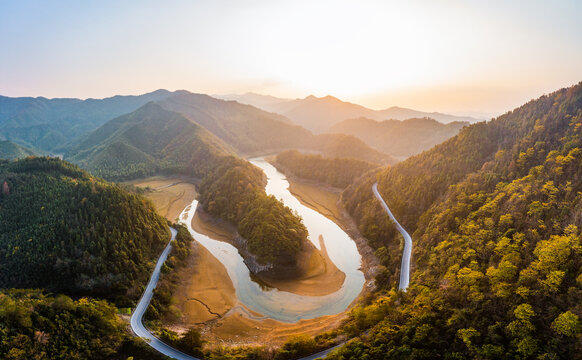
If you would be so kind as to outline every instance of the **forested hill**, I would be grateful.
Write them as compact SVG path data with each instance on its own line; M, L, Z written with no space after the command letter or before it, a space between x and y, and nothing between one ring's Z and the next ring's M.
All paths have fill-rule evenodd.
M36 151L35 151L6 140L7 141L0 141L0 159L12 159L23 158L28 156L41 155Z
M414 234L412 286L402 300L394 292L382 297L362 313L373 314L367 320L359 319L356 326L374 326L374 330L344 352L344 356L373 354L381 349L382 356L397 358L433 358L438 357L475 358L579 358L582 348L580 340L582 328L582 250L580 242L582 187L582 87L581 83L530 102L486 124L477 124L462 130L460 134L443 144L380 173L378 177L380 191L397 216ZM399 250L390 251L388 245L396 241L369 188L374 179L370 178L357 183L343 195L345 203L360 225L363 233L377 247L384 263L389 264L400 258ZM395 285L389 281L381 285L388 287ZM388 310L397 301L400 305Z
M382 164L394 164L398 161L394 157L373 148L355 136L343 134L321 134L313 136L312 145L303 147L309 150L310 149L321 152L324 156L334 158L352 158L367 162Z
M137 298L153 267L155 260L169 239L170 234L166 221L155 213L152 205L142 197L128 193L117 186L96 178L75 166L55 158L29 158L10 162L3 159L0 163L0 288L23 287L45 288L51 291L102 296L123 303L123 298Z
M125 179L148 176L157 173L179 173L202 178L214 165L220 157L234 153L227 145L203 127L187 119L182 115L165 109L155 103L148 103L136 111L112 120L82 138L70 149L65 158L80 165L96 175L109 179Z
M379 164L367 162L351 158L330 158L319 155L305 154L293 150L280 153L276 156L276 165L298 177L323 183L335 187L344 188L351 184L354 180L371 170L380 168Z
M300 126L292 124L286 117L264 111L249 105L244 105L234 101L227 101L216 99L207 95L182 92L157 103L161 106L172 111L178 112L191 121L205 128L236 150L241 156L257 155L291 149L304 149L320 151L330 156L348 156L364 160L385 163L391 163L395 162L393 158L372 148L362 141L352 136L336 134L314 135L306 129Z
M406 157L418 154L458 134L461 128L470 124L469 123L457 121L446 124L441 123L431 118L415 118L404 120L385 120L381 122L366 118L357 118L343 121L333 126L329 131L331 133L340 133L352 135L362 140L376 149L393 156L404 156Z
M255 107L238 103L234 101L227 101L216 99L207 95L183 92L159 102L160 105L166 109L180 113L188 119L207 129L242 154L250 154L270 152L300 146L311 139L312 135L309 131L299 126L291 124L288 119L280 115L266 112Z
M27 146L49 151L62 151L70 140L98 127L107 121L119 116L133 111L150 101L161 100L173 94L166 90L159 90L138 96L115 96L103 99L77 99L59 98L55 99L24 97L15 98L0 96L0 138L14 141Z
M489 183L493 186L499 181L507 181L527 174L529 168L525 160L534 161L537 166L545 159L545 155L559 145L559 141L569 129L570 118L576 116L565 112L567 108L574 113L579 106L577 94L582 86L578 85L534 100L488 123L479 123L463 128L458 135L426 152L410 158L378 174L379 188L385 199L389 200L392 211L408 229L414 230L421 215L452 185L462 180L469 174L479 171L485 165L494 171L485 172L491 177ZM357 206L361 199L357 192L374 203L373 194L367 194L367 188L360 188L360 184L355 184L345 194L346 205ZM349 201L353 196L355 201Z
M297 265L298 256L300 251L311 244L307 239L308 233L300 217L273 196L268 196L264 189L264 173L248 162L234 157L226 157L205 177L200 187L200 202L206 211L235 225L238 231L247 241L247 248L256 258L259 264L271 266L276 275L281 276L283 270L293 270ZM285 274L290 277L295 274Z

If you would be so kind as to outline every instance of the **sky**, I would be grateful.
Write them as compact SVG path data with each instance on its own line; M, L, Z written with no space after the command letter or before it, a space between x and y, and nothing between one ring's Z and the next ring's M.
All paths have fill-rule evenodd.
M146 1L18 1L0 0L0 94L6 96L27 96L101 98L119 94L141 94L161 88L215 94L254 92L288 98L330 95L376 109L392 106L464 114L500 114L538 96L582 81L582 0L505 0L315 1L221 1Z

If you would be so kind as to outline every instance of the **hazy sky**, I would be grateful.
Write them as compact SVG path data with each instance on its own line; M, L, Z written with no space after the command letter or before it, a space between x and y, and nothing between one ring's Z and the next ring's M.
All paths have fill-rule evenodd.
M240 93L250 91L285 97L323 96L327 94L375 108L397 105L420 109L455 112L474 111L490 113L503 112L539 95L582 81L582 0L544 0L510 1L505 0L347 1L91 1L0 1L0 94L8 96L87 97L104 97L116 94L139 94L161 88L208 93Z

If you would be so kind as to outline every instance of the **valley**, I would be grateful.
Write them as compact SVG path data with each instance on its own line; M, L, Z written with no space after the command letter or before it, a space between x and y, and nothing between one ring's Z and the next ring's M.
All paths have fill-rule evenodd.
M134 180L126 183L145 189L144 194L153 201L159 213L173 219L174 213L169 211L172 205L190 200L191 204L184 210L179 220L188 226L197 243L187 266L178 271L179 283L173 298L182 315L178 321L169 321L165 326L181 334L194 325L199 327L204 338L209 341L208 348L213 348L219 344L264 346L268 343L272 346L281 345L292 335L321 333L336 328L344 318L345 306L350 305L362 289L363 283L350 285L354 280L347 281L345 272L340 271L327 252L325 238L317 233L333 235L324 229L310 230L310 235L321 250L307 258L309 270L301 277L291 280L272 278L253 279L249 274L236 249L229 245L235 235L228 224L216 220L202 210L192 198L196 195L191 189L192 185L177 178L156 177L140 180ZM282 185L270 184L280 195L285 185L283 176L261 159L251 160L268 171L268 178L276 178ZM338 198L333 194L314 187L310 193L316 195L317 203L322 199ZM285 199L293 202L294 209L308 209L311 217L322 216L300 204L288 192ZM339 214L335 201L326 205L334 213ZM356 274L360 262L356 261L351 265L356 267L347 273ZM333 230L342 233L336 224L326 219ZM345 267L349 264L339 258L335 250L336 261ZM327 246L339 247L328 240ZM355 246L353 256L359 257ZM351 286L352 291L346 291L345 286ZM314 262L313 256L319 257Z
M582 360L582 45L582 1L333 1L90 1L0 1L0 360Z

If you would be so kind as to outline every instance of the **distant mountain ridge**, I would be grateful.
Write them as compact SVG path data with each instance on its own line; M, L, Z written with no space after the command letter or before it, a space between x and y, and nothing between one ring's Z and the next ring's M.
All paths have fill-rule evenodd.
M203 127L187 119L181 114L164 109L159 104L151 102L129 114L113 119L94 131L81 138L66 154L65 158L82 166L98 176L111 179L126 179L146 176L161 172L183 173L192 176L203 176L220 157L235 153L231 148Z
M366 118L358 118L343 121L333 126L329 131L332 133L339 133L352 135L362 140L371 146L382 152L395 156L408 157L429 149L453 136L457 135L460 130L470 124L467 122L453 122L446 124L441 123L431 118L414 118L406 120L392 120L378 121Z
M252 106L216 99L204 94L195 94L182 91L163 100L149 103L130 113L116 118L75 140L65 154L65 158L101 177L119 180L147 176L157 173L179 173L202 178L220 157L237 154L244 156L294 149L303 149L320 151L330 157L352 157L384 164L396 162L393 158L372 148L359 139L349 135L337 134L314 135L300 126L290 124L280 115L268 113Z
M15 98L0 96L0 139L10 140L21 145L32 147L52 152L61 152L65 146L73 139L98 127L107 121L119 116L133 111L151 101L161 100L173 94L172 92L165 90L156 90L156 91L136 96L123 96L119 95L102 99L89 99L61 98L49 99L42 97L19 97Z
M277 114L269 113L252 106L214 98L208 95L184 92L167 98L157 103L163 108L181 114L188 119L207 129L226 143L230 145L242 155L260 153L266 150L276 151L304 144L312 135L309 131L297 125L293 124L285 117Z
M392 119L397 120L404 120L412 118L419 118L430 117L442 123L448 123L457 121L474 123L482 120L473 117L449 115L437 112L426 112L394 106L383 110L373 110L357 104L346 102L332 96L318 97L311 95L301 99L284 99L253 93L248 93L240 95L216 95L216 97L228 100L232 100L251 105L286 116L295 123L317 133L326 132L334 125L344 120L363 117L379 121Z

